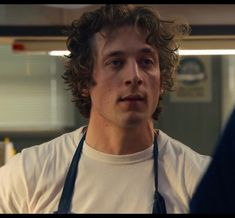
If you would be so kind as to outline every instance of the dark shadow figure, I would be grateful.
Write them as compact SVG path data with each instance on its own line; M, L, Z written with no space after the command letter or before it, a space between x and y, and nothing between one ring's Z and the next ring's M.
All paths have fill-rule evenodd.
M219 139L212 157L213 158L199 184L196 190L190 203L190 213L202 213L206 214L225 213L235 213L235 107Z

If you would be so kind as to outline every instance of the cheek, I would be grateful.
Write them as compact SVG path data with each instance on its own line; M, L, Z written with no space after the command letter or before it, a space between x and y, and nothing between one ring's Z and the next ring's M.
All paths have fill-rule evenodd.
M150 88L156 92L154 93L159 92L160 92L161 84L160 80L160 76L158 73L157 75L153 75L149 77L149 86L152 87Z
M109 102L112 94L112 89L111 85L106 83L101 83L103 84L97 84L97 88L96 86L93 91L93 96L98 103L100 102L104 102L102 103L105 104Z

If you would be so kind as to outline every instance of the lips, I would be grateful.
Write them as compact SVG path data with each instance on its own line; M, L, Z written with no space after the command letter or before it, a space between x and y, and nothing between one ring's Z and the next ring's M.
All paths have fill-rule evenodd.
M144 101L145 98L141 95L137 94L129 94L131 95L127 95L125 96L120 98L120 101Z

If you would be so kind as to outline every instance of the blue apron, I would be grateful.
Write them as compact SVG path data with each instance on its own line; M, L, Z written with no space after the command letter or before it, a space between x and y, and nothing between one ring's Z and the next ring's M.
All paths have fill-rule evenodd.
M71 213L70 208L71 203L73 194L75 181L77 176L77 169L81 154L86 134L84 134L76 150L69 168L65 181L62 193L59 203L58 210L53 213L58 214L67 214ZM152 212L154 214L158 213L159 214L166 214L166 210L165 203L164 199L158 191L158 151L157 138L155 133L154 138L154 146L153 150L154 162L155 182L155 187L154 200Z

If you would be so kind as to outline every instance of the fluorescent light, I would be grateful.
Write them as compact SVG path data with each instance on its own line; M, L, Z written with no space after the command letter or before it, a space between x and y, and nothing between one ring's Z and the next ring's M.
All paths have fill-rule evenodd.
M212 55L235 55L235 49L200 49L196 50L179 50L179 55ZM68 55L71 53L67 50L54 50L49 52L49 55L54 56L61 56Z
M67 50L53 50L55 51L50 51L48 54L52 56L61 56L68 55L71 53Z
M179 55L235 55L235 49L204 49L206 50L202 49L198 49L200 50L179 50Z

